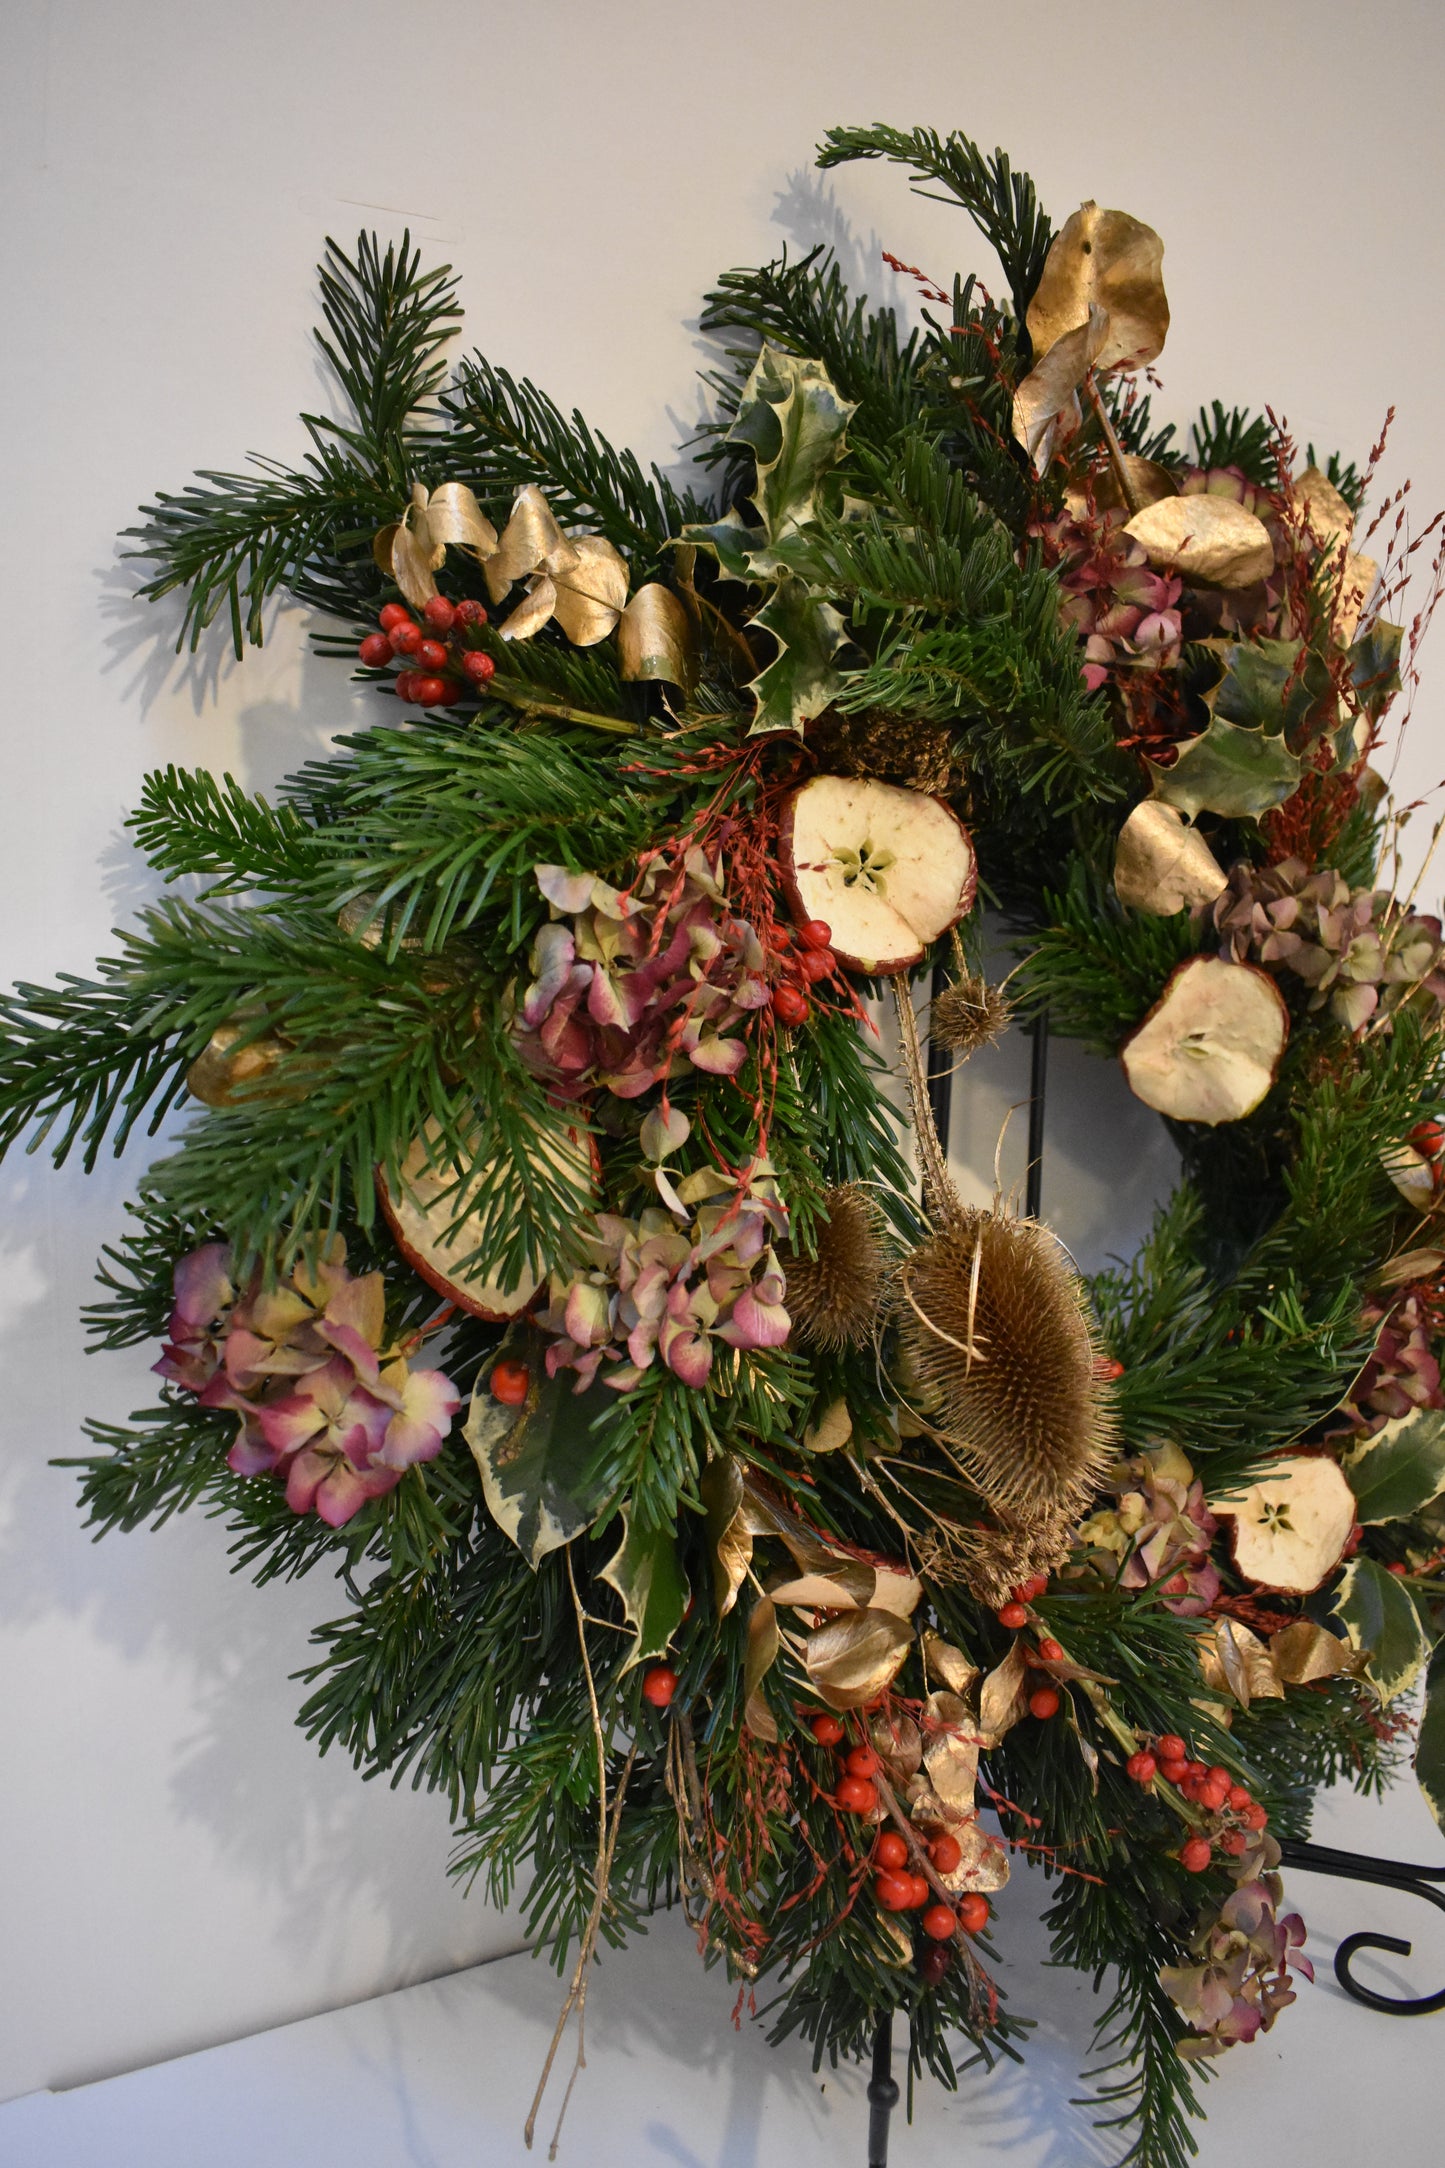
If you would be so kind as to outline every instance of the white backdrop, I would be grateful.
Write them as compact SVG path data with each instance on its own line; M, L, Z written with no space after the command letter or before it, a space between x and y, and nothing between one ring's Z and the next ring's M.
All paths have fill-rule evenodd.
M549 4L128 0L37 0L5 10L0 255L9 332L0 361L6 679L0 979L83 972L149 887L120 825L149 766L204 762L260 787L377 709L308 655L296 616L238 670L215 640L193 664L174 660L175 609L137 607L113 537L150 493L255 450L299 454L298 408L324 399L310 342L314 265L324 234L411 233L464 274L466 336L646 457L668 462L698 416L698 298L718 269L829 239L856 281L893 299L879 246L933 272L992 267L961 213L914 198L891 168L813 172L811 145L836 120L960 125L1031 169L1057 219L1088 194L1147 219L1163 233L1173 315L1163 408L1183 422L1206 396L1281 407L1300 439L1364 455L1391 400L1399 409L1387 470L1428 508L1445 499L1440 370L1443 14L1398 0L1000 6L964 0ZM1 1169L0 1724L6 1747L0 1826L8 2012L0 2054L0 2097L130 2067L516 1946L516 1928L448 1889L444 1809L317 1761L290 1721L309 1626L345 1606L318 1583L259 1595L227 1577L224 1534L203 1522L90 1546L52 1456L78 1450L84 1414L121 1418L149 1392L143 1357L82 1363L76 1313L141 1157L90 1178L31 1159ZM1169 1167L1153 1129L1113 1079L1060 1051L1046 1208L1087 1264L1132 1238ZM1002 1107L1022 1093L1016 1060L1004 1055L958 1107L959 1146L986 1177ZM1442 656L1421 700L1401 772L1410 792L1440 775Z

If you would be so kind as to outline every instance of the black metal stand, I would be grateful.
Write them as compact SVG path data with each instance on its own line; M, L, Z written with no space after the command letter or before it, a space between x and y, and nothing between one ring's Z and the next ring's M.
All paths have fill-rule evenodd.
M1413 1866L1300 1841L1281 1841L1282 1864L1288 1868L1404 1890L1445 1911L1445 1894L1430 1884L1445 1884L1445 1869ZM1407 1957L1413 1947L1409 1941L1371 1931L1360 1931L1343 1938L1334 1957L1334 1970L1340 1986L1349 1997L1372 2009L1400 2016L1425 2015L1445 2009L1445 1989L1430 1995L1411 1997L1385 1995L1356 1981L1350 1968L1358 1951L1369 1949Z
M868 2168L887 2168L891 2113L900 2099L900 2089L892 2074L892 2018L890 2014L880 2020L874 2040L871 2078L866 2092L870 2106Z

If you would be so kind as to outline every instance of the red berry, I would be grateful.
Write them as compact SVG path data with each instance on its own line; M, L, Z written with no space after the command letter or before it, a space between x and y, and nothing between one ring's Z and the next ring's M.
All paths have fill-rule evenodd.
M1179 1856L1181 1863L1189 1873L1201 1873L1210 1866L1212 1858L1212 1846L1208 1839L1196 1835L1187 1840L1182 1847Z
M414 655L421 644L423 635L419 627L408 617L392 625L388 634L389 642L394 654Z
M413 675L413 698L421 706L432 706L448 704L456 699L461 689L457 680L437 675Z
M461 666L466 677L475 685L485 685L494 674L495 665L491 656L481 651L471 650L462 655Z
M1160 1736L1157 1742L1157 1749L1161 1760L1187 1760L1188 1751L1185 1741L1177 1734L1166 1734Z
M530 1370L524 1362L502 1357L494 1364L490 1379L490 1392L497 1401L506 1406L519 1406L527 1400L531 1381Z
M798 929L798 938L803 947L817 951L825 950L831 945L832 931L829 924L821 920L814 920L805 923Z
M916 1873L909 1873L904 1878L910 1883L910 1902L909 1909L920 1909L929 1903L932 1895L931 1886L923 1875Z
M358 653L361 661L366 667L377 668L388 666L394 657L390 642L384 633L374 632L366 636L359 644Z
M445 645L433 639L424 638L416 650L414 660L418 668L428 673L436 673L446 670L448 653Z
M1239 1830L1226 1831L1219 1841L1224 1851L1231 1856L1240 1857L1248 1847L1248 1839L1245 1833Z
M1244 1810L1241 1818L1249 1829L1256 1831L1262 1830L1267 1824L1269 1819L1267 1810L1256 1802Z
M860 1815L870 1813L877 1807L878 1794L875 1786L866 1779L846 1774L836 1786L835 1797L837 1805L846 1811Z
M1251 1796L1246 1788L1234 1783L1230 1788L1227 1802L1232 1810L1241 1811L1251 1805Z
M389 633L395 626L411 621L409 611L404 605L397 603L388 603L379 611L378 622L383 632Z
M1051 1686L1037 1689L1030 1695L1028 1704L1031 1714L1037 1719L1046 1720L1055 1716L1059 1710L1061 1699L1059 1692Z
M864 1746L857 1746L850 1749L845 1758L845 1769L849 1775L861 1777L873 1777L879 1766L878 1759L870 1747Z
M826 1713L817 1713L808 1720L809 1727L816 1742L819 1746L831 1747L839 1745L845 1739L845 1728L836 1716Z
M950 1907L938 1902L924 1911L921 1923L924 1933L937 1942L945 1942L955 1935L958 1924L957 1919Z
M996 1615L1000 1624L1012 1630L1022 1629L1027 1623L1028 1617L1025 1605L1017 1600L1010 1600L998 1609Z
M1211 1782L1223 1781L1228 1787L1234 1780L1231 1772L1222 1765L1211 1765L1206 1773Z
M805 983L814 984L830 976L836 968L836 959L830 947L819 950L805 948L797 958L797 967Z
M392 688L396 696L406 702L413 701L413 672L401 671L394 680Z
M773 989L771 1000L774 1013L780 1022L787 1027L796 1026L804 1022L809 1012L807 996L799 988L787 983L781 983Z
M1112 1382L1123 1375L1125 1367L1122 1362L1113 1357L1101 1356L1095 1359L1093 1366L1093 1375L1099 1382Z
M1195 1798L1211 1812L1218 1812L1223 1808L1228 1798L1229 1784L1210 1777L1205 1779L1195 1787Z
M447 598L439 594L429 598L424 606L423 614L428 625L435 631L445 633L451 630L457 615L456 606Z
M669 1705L675 1694L678 1683L678 1676L672 1668L664 1665L651 1667L645 1674L642 1683L642 1697L656 1708L662 1709Z
M980 1893L968 1893L960 1899L957 1909L957 1917L964 1930L970 1934L979 1934L987 1927L990 1916L990 1909L987 1898Z
M941 1877L957 1869L962 1857L961 1848L957 1839L950 1834L945 1833L934 1839L929 1848L932 1864Z
M1386 1569L1389 1574L1400 1578L1408 1577L1409 1569L1405 1563L1397 1561L1389 1563Z
M876 1900L883 1909L893 1912L900 1912L911 1908L913 1895L911 1881L908 1876L892 1872L883 1872L876 1876L873 1887Z
M478 601L472 598L464 598L455 605L454 620L456 625L464 627L478 627L486 624L489 617L484 606Z
M875 1857L880 1869L897 1871L907 1865L910 1855L908 1843L897 1831L889 1830L879 1836L875 1849Z
M947 1945L929 1942L925 1945L918 1957L918 1971L925 1984L936 1987L946 1978L951 1967L950 1951Z
M1191 1778L1198 1780L1204 1779L1208 1774L1207 1766L1201 1761L1196 1759L1190 1759L1188 1763L1188 1772Z
M1132 1780L1141 1785L1149 1784L1155 1777L1158 1765L1154 1754L1142 1750L1130 1756L1126 1763L1126 1773Z
M1033 1576L1027 1586L1027 1592L1030 1599L1038 1597L1046 1593L1049 1585L1049 1575L1044 1572L1039 1572Z
M1185 1761L1170 1758L1160 1761L1160 1772L1165 1780L1177 1787L1188 1781L1188 1766Z
M1040 1659L1046 1663L1057 1663L1063 1660L1064 1652L1061 1644L1051 1637L1046 1637L1039 1642L1037 1652Z
M1437 1120L1425 1120L1409 1132L1408 1142L1421 1156L1432 1160L1439 1157L1445 1146L1445 1127Z

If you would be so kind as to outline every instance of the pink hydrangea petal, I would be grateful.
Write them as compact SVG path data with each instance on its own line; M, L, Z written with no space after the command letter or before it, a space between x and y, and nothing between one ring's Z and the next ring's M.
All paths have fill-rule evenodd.
M231 1252L227 1243L213 1243L202 1246L177 1262L174 1268L175 1319L193 1327L209 1325L233 1299L235 1291L230 1278Z

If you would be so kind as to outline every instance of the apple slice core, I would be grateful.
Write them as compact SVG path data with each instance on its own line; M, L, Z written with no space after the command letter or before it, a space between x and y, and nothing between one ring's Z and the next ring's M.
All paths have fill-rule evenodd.
M1326 1453L1300 1453L1274 1463L1269 1473L1237 1497L1211 1504L1216 1516L1233 1520L1232 1554L1239 1574L1254 1585L1289 1594L1308 1595L1318 1589L1340 1562L1356 1519L1355 1495L1337 1462Z
M800 788L788 802L781 825L781 862L785 892L800 924L821 920L831 928L831 948L845 968L884 975L906 971L921 960L929 946L961 919L973 903L977 877L975 854L966 830L945 803L922 793L864 778L822 775Z

